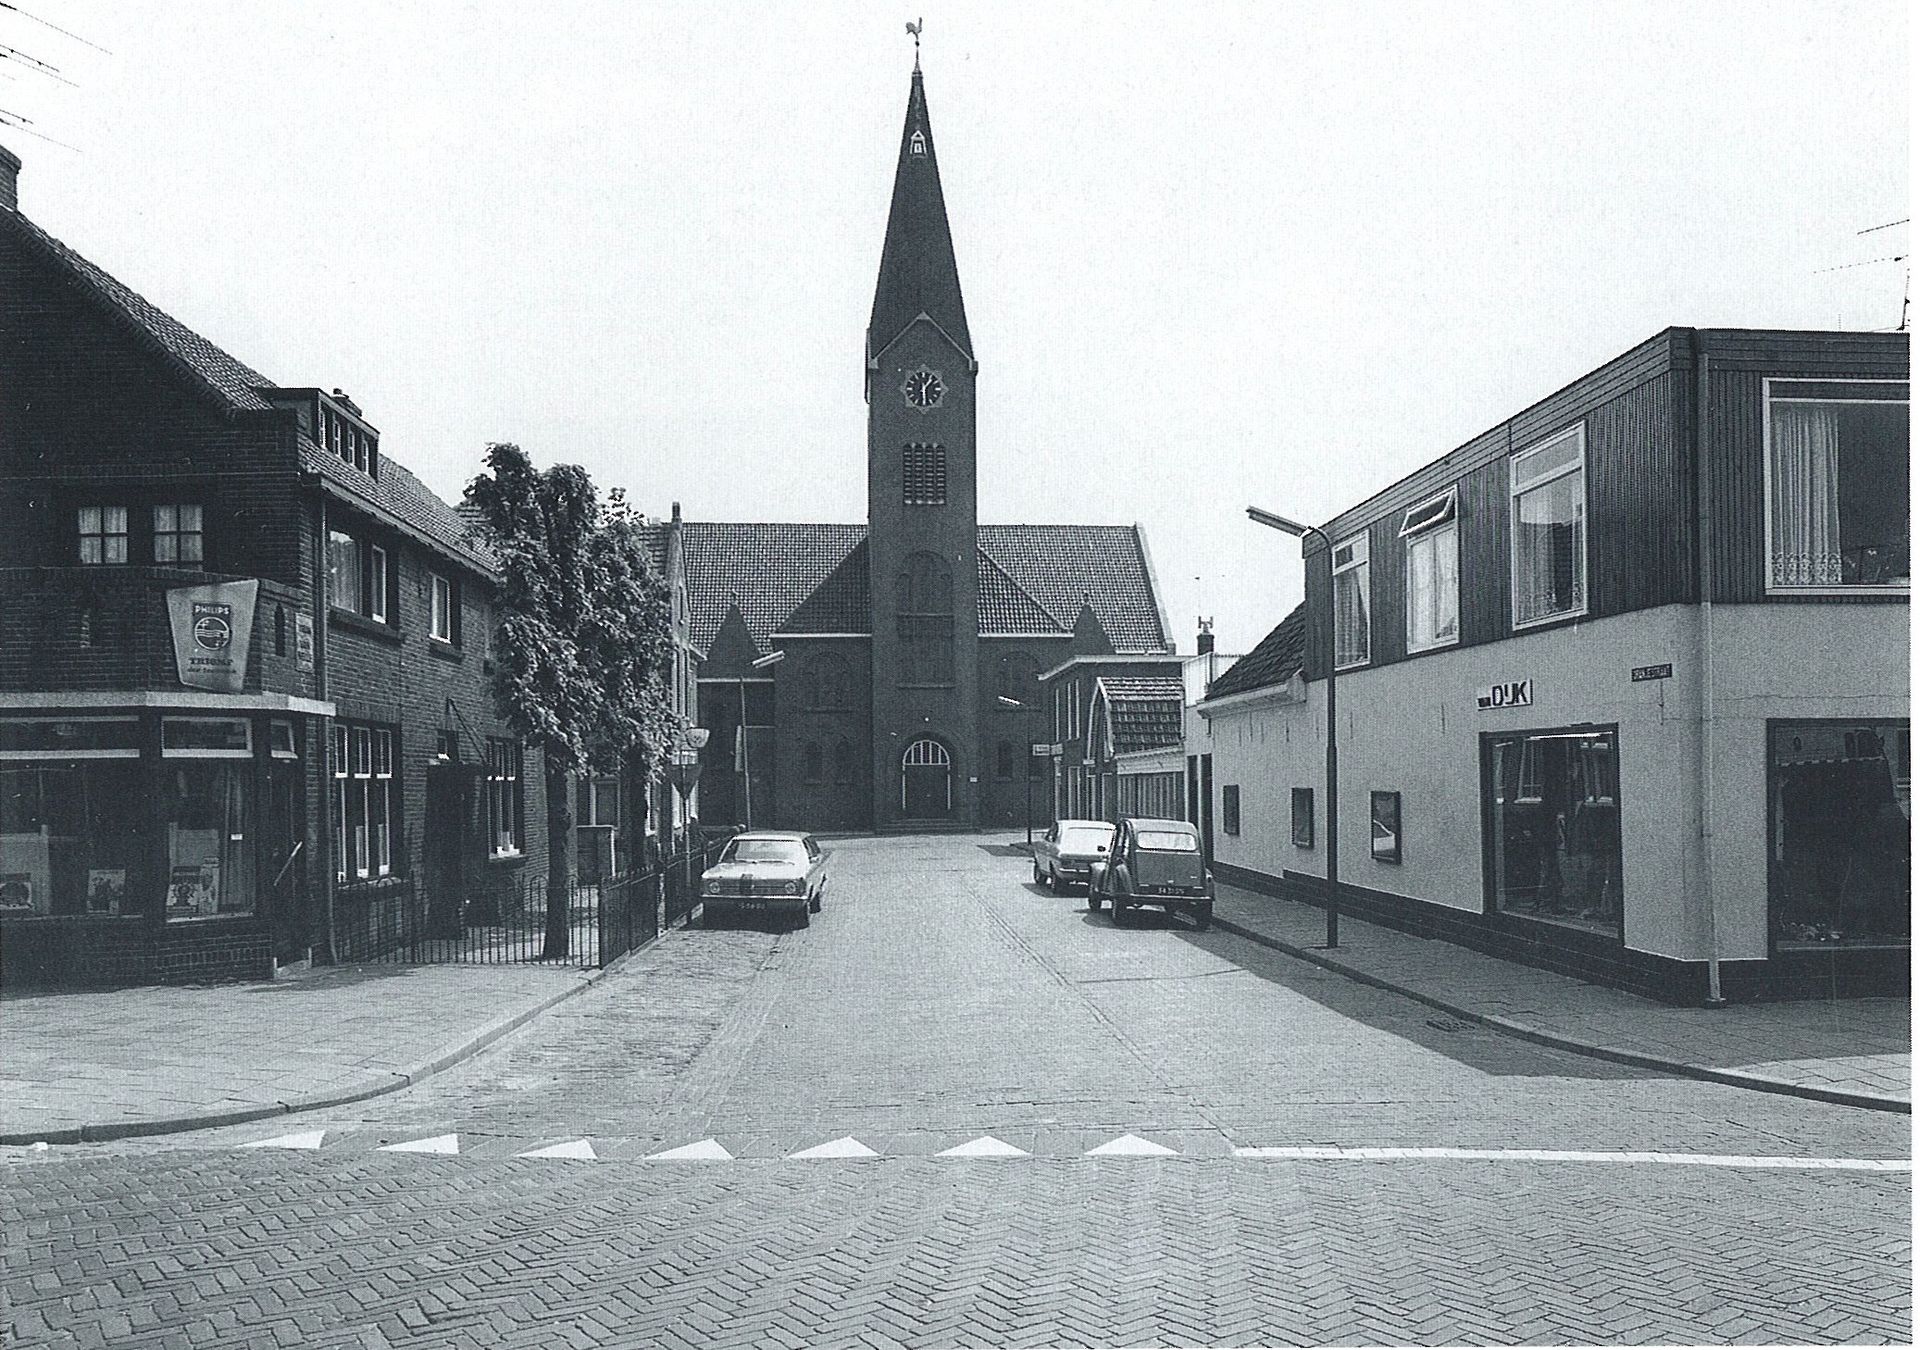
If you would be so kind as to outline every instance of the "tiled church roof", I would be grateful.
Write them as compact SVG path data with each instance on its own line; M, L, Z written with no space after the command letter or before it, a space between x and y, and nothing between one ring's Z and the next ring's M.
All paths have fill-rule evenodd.
M1237 661L1212 683L1207 696L1214 698L1283 684L1302 668L1304 660L1305 626L1305 608L1299 604L1246 655Z
M1092 525L984 525L978 528L981 548L1064 630L1070 632L1083 603L1090 603L1117 652L1162 651L1168 648L1151 579L1136 527Z
M871 607L864 525L686 522L682 527L694 646L706 651L733 604L738 604L756 644L765 651L776 633L870 633ZM1070 635L1082 603L1091 603L1118 652L1167 650L1150 576L1133 526L980 526L979 613L981 635L1028 634Z

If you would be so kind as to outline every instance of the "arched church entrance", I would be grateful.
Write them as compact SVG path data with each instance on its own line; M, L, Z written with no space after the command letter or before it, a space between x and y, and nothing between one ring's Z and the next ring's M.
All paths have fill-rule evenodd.
M944 745L930 738L922 738L909 745L902 759L902 816L907 819L940 819L952 814L952 763L950 753Z

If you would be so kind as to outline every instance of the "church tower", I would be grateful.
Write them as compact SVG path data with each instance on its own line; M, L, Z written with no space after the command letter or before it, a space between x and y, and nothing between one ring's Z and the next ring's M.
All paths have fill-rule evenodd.
M872 622L874 821L879 827L898 821L978 820L980 699L974 361L921 76L916 57L867 342L865 383L869 415L869 557Z

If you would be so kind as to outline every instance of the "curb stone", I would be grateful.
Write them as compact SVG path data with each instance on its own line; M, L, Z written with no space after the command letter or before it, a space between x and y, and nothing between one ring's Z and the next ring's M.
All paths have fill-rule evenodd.
M405 1071L384 1070L345 1090L246 1107L187 1116L111 1121L35 1131L0 1134L0 1147L27 1146L37 1142L65 1145L153 1136L235 1125L268 1118L342 1106L395 1092L459 1064L563 1002L591 988L610 975L617 973L631 958L655 946L672 928L663 924L660 935L598 969L584 972L580 978L534 1005L486 1024L476 1035Z
M1324 953L1265 934L1215 914L1214 927L1370 986L1395 993L1467 1021L1547 1047L1602 1060L1745 1089L1804 1098L1856 1108L1911 1115L1911 1101L1887 1095L1816 1086L1763 1075L1709 1067L1591 1043L1539 1029L1513 1019L1486 1014L1394 982L1329 957Z

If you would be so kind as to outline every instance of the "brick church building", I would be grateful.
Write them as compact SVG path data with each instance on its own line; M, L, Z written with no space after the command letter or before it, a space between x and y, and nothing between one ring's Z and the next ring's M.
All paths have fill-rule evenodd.
M702 820L831 831L951 824L1012 825L1049 810L1046 763L1029 752L1053 741L1051 707L1043 707L1039 676L1076 656L1163 653L1172 650L1143 534L1137 526L981 525L977 512L976 394L979 365L965 311L920 70L915 64L866 346L868 521L861 524L678 523L693 643L700 652L699 722L709 730L700 791Z

